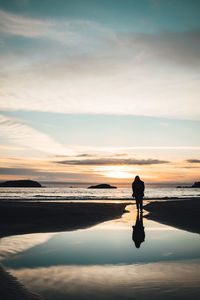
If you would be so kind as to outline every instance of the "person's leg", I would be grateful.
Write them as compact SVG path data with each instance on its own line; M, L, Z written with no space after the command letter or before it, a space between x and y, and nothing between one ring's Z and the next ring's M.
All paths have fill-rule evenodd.
M143 207L143 197L140 197L140 210L142 213Z
M137 197L135 197L137 210L139 210L139 198Z
M139 199L139 203L140 211L144 210L143 209L143 197L140 197Z

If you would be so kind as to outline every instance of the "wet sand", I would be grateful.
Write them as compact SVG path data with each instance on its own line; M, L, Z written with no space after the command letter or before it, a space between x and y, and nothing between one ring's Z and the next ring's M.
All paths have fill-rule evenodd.
M164 201L158 201L152 202L143 207L144 209L150 213L145 217L152 220L184 230L195 233L200 233L200 221L199 217L200 207L200 198L195 199L170 201L162 202Z
M44 299L40 296L33 293L29 291L19 282L17 278L14 277L5 270L1 264L0 265L0 299L5 300L42 300Z
M89 227L108 220L119 218L123 213L127 204L95 203L56 203L34 202L31 203L27 202L12 202L6 201L0 203L0 237L20 234L44 232L53 232L75 230Z

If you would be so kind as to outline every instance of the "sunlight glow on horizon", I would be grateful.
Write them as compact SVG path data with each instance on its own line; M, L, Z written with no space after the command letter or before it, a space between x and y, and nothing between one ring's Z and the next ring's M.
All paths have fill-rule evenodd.
M94 172L101 175L106 178L121 179L132 179L137 175L143 173L143 171L139 168L132 167L125 165L113 165L109 166L98 166L94 168ZM155 176L152 175L148 176L144 174L141 176L144 178L149 178L153 179Z

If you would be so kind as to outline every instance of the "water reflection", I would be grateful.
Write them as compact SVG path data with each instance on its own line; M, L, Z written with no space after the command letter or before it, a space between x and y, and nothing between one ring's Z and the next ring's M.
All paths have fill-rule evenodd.
M0 238L0 261L11 258L17 256L18 256L25 251L36 246L40 244L46 243L49 239L55 235L57 233L35 233L33 234L28 234L18 235Z
M5 268L31 291L41 294L46 300L85 299L114 300L143 299L197 299L200 294L200 283L199 254L200 244L199 235L183 231L152 221L144 219L143 225L143 214L138 214L134 206L128 206L130 213L124 214L121 219L105 222L88 229L50 234L36 234L5 238L1 240L0 249L0 257Z
M38 293L48 300L64 300L68 299L75 300L86 299L104 300L112 299L119 300L142 299L167 300L176 299L197 299L200 294L200 277L199 260L190 260L188 261L171 262L128 265L107 265L79 266L75 265L69 266L65 265L61 266L55 266L31 269L27 268L16 270L8 270L16 277L30 290Z
M133 244L132 237L132 230L133 220L136 220L135 227L142 229L143 225L142 215L138 220L136 208L130 204L130 213L124 214L122 219L105 222L94 227L87 229L70 232L63 232L55 234L39 234L31 235L21 236L21 242L22 246L17 246L20 242L20 237L12 237L4 239L1 240L0 255L4 266L14 269L29 268L64 265L93 265L146 263L164 261L174 261L184 259L195 259L199 258L200 241L199 235L183 231L151 221L145 219L144 224L146 233L145 242L142 243L144 235L140 233L141 235L139 243L143 245L137 250Z
M132 226L133 230L132 237L133 243L134 241L135 245L136 248L140 248L141 243L144 242L145 238L145 233L143 223L143 212L139 212L139 210L137 213L135 226Z

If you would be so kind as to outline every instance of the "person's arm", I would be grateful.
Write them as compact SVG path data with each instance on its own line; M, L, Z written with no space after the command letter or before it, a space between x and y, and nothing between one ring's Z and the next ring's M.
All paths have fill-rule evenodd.
M144 197L144 192L145 188L144 181L143 183L143 195Z
M134 183L132 183L132 190L133 194L132 192L132 197L136 197L134 195Z

